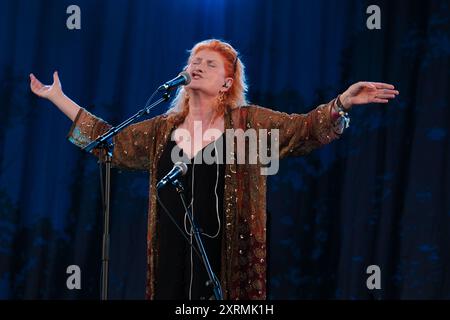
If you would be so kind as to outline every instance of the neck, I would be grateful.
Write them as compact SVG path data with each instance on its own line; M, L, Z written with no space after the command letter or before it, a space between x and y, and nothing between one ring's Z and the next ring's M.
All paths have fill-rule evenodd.
M200 92L196 91L192 91L188 93L190 94L189 103L189 111L187 117L192 121L198 121L207 122L211 121L211 120L214 115L214 111L213 107L216 103L216 97L210 96L205 95Z

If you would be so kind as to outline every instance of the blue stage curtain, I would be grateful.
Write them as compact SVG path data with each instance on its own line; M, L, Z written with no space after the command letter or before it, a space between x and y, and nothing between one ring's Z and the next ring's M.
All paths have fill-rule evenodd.
M82 152L65 139L72 123L49 102L36 97L30 92L28 74L32 72L45 83L50 83L53 70L58 70L65 93L90 111L115 125L143 106L150 93L160 84L176 75L185 64L189 50L198 40L218 38L228 41L239 50L246 67L250 87L249 98L252 103L287 112L303 113L335 97L352 83L360 80L381 81L395 84L401 95L388 105L358 106L351 111L351 125L341 139L305 157L282 160L279 174L269 178L268 205L269 213L269 299L450 299L450 229L449 58L449 1L376 1L381 10L381 30L369 30L366 25L368 1L344 0L285 0L271 1L247 0L75 1L81 10L81 30L70 30L66 27L68 0L2 0L0 4L0 299L98 299L100 290L100 263L102 223L98 164L94 158ZM148 177L146 172L113 171L112 184L110 297L116 299L143 299L145 290ZM79 265L82 272L82 290L67 290L68 265ZM381 272L381 290L369 290L366 286L369 265L379 265ZM151 116L165 112L165 106L154 111Z

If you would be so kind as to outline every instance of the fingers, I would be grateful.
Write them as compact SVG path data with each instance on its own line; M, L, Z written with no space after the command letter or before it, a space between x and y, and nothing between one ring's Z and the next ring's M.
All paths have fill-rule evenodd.
M369 82L364 82L363 81L362 86L365 87L372 89L377 89L377 88L373 83Z
M30 74L31 83L33 84L42 85L42 83L32 74Z
M380 94L375 96L377 97L375 98L388 99L393 99L397 96L394 94Z
M393 85L385 83L377 82L372 82L370 83L374 84L377 89L394 89L395 87Z
M32 90L40 90L43 86L43 84L32 74L30 74L30 80L31 78L30 86Z
M36 83L36 79L37 80L35 76L33 75L35 74L30 73L30 86L31 86Z
M378 90L376 96L375 94L375 99L384 100L377 103L386 103L383 101L387 101L386 102L390 99L394 99L399 93L399 91L391 89L380 89L382 90Z
M377 91L377 96L380 95L394 95L394 97L399 94L399 91L398 90L386 89L382 89Z
M58 73L56 70L53 74L53 77L54 83L59 84L60 82L59 78Z
M397 95L399 94L399 91L398 90L384 89L384 93L386 94L390 94Z
M374 103L387 103L390 101L387 99L375 98L371 101Z

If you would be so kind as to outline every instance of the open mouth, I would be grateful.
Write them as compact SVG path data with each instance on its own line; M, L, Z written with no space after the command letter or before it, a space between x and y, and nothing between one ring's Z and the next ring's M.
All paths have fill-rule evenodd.
M198 80L196 79L201 79L202 77L199 73L195 72L192 73L192 78Z

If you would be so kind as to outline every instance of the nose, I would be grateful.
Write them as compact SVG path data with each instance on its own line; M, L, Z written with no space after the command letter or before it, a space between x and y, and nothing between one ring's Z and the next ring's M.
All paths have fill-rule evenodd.
M201 77L203 77L203 72L204 74L203 68L199 65L195 65L191 72L192 77L193 76L197 75Z
M203 73L205 69L204 70L204 65L205 61L198 61L191 64L191 68L192 72L194 72Z
M203 73L204 72L203 67L203 65L201 64L199 64L195 66L193 71L200 73Z

